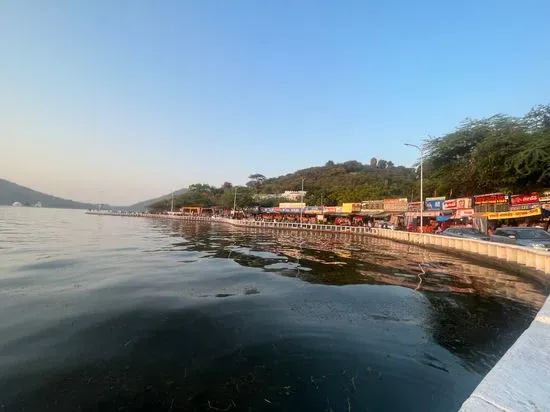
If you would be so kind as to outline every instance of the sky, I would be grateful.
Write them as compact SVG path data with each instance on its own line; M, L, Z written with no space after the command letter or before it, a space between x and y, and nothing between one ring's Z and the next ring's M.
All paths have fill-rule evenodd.
M0 177L51 194L80 201L127 205L199 182L219 185L226 181L242 185L252 173L276 176L332 161L358 160L366 164L372 156L410 167L416 160L417 152L403 145L452 131L466 118L480 118L499 113L522 115L535 105L550 103L550 4L547 0L517 1L501 0L425 1L231 0L137 1L5 0L0 3Z

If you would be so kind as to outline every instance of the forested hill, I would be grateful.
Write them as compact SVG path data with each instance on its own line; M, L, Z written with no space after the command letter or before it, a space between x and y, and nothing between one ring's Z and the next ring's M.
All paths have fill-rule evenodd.
M304 190L308 192L305 199L308 204L323 204L328 205L359 201L369 199L378 199L396 197L410 197L414 190L417 179L415 169L395 166L391 161L379 160L372 158L367 165L355 160L340 163L329 161L323 166L304 169L280 177L264 179L262 175L252 175L248 186L256 187L259 193L281 193L287 190L300 190L303 177L304 181Z
M421 142L424 152L424 196L438 196L457 197L494 192L519 193L550 190L550 105L538 105L521 117L513 117L500 114L484 119L466 121L450 133ZM244 186L236 188L228 181L219 187L203 184L190 185L188 191L175 199L175 207L186 205L233 207L237 191L236 206L241 207L255 205L272 206L282 199L256 196L260 194L280 194L287 190L300 190L303 178L306 203L310 205L334 205L350 202L398 197L406 197L414 201L419 199L419 182L417 169L394 165L391 161L372 159L366 164L354 160L341 163L328 162L323 166L309 168L274 178L268 178L258 173L249 176L250 181ZM151 205L152 209L165 210L169 207L169 200L164 200Z
M263 206L273 206L288 200L273 197L263 198L257 195L265 194L278 195L288 190L300 190L303 177L304 181L304 190L308 192L304 200L310 205L323 204L327 206L370 199L380 199L392 197L410 197L414 191L414 196L418 196L417 190L418 182L415 169L395 166L392 162L372 158L368 165L357 161L349 161L337 164L331 161L322 166L305 169L279 177L267 178L260 174L249 175L249 182L244 186L235 187L230 182L226 182L220 187L216 187L206 184L191 184L185 193L176 195L174 204L176 208L183 206L215 206L232 209L237 191L236 203L237 207L244 207L256 205ZM170 199L166 197L150 205L151 210L170 210Z
M29 205L31 206L39 202L41 203L43 207L63 208L82 209L87 209L97 207L96 205L78 202L53 196L39 192L23 186L18 185L5 179L0 179L0 205L10 205L15 202L19 202L25 205Z

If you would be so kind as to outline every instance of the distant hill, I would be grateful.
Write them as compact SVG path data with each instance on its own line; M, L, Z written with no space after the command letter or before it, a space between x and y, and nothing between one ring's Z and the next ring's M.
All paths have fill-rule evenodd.
M135 211L144 211L152 204L163 200L170 199L173 193L171 193L155 198L146 200L124 208ZM181 195L187 192L188 190L186 187L181 189L174 192L174 197Z
M266 207L278 205L281 200L278 196L286 190L297 191L301 189L302 183L306 194L303 201L309 205L318 205L333 206L348 202L404 197L414 199L418 198L418 181L415 168L396 166L393 162L380 159L372 158L368 164L353 160L341 163L329 161L323 166L312 167L277 177L268 178L258 172L249 176L250 181L244 186L234 186L229 182L225 182L220 188L205 184L192 184L184 194L177 193L174 197L175 208L186 206L218 207L228 209L235 207L262 206ZM161 211L170 210L170 193L163 197L150 200L152 209ZM257 196L262 194L271 196Z
M328 162L323 166L307 168L286 175L273 178L267 178L260 183L252 181L246 185L253 187L260 193L281 193L287 190L300 190L303 177L304 180L304 190L308 192L304 200L309 204L315 204L336 205L345 202L352 202L373 199L380 199L392 197L411 197L417 189L417 179L415 169L401 166L395 166L393 162L380 159L372 158L368 164L353 160L341 163Z
M61 208L84 209L97 208L96 204L83 203L57 197L42 193L13 183L4 179L0 179L0 205L10 205L17 201L25 205L32 206L38 202L42 203L42 207Z

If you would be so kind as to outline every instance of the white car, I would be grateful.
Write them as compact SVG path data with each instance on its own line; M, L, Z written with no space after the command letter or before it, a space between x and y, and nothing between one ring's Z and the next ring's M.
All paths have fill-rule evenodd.
M380 228L394 230L396 230L396 226L391 223L387 221L380 221L375 224L375 227Z

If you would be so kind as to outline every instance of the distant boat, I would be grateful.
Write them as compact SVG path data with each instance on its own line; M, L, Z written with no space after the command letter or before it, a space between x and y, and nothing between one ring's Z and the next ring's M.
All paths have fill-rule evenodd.
M22 207L22 203L15 201L17 202L13 202L12 205L14 207Z
M35 207L42 207L42 203L39 201L35 203L34 206Z

